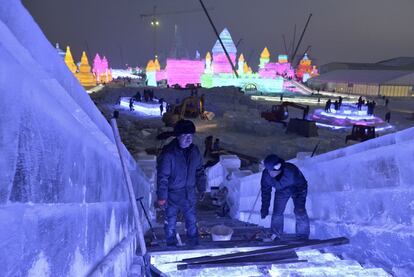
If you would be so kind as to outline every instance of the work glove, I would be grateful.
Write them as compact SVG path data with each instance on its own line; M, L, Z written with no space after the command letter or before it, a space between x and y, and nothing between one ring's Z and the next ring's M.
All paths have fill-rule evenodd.
M205 197L205 192L201 192L201 194L200 192L198 198L200 202L204 201Z
M264 219L268 214L268 210L261 210L261 219Z
M166 200L158 200L157 202L160 207L164 206L166 204Z

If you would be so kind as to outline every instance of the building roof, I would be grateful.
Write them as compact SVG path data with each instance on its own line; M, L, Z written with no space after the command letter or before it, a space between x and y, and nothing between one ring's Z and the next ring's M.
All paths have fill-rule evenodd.
M392 70L335 70L318 76L313 78L312 77L312 81L323 82L340 82L349 83L372 84L383 85L387 84L400 85L414 85L414 71Z
M401 70L414 71L414 57L399 57L391 59L382 61L375 63L364 63L342 62L333 62L319 66L319 73L326 73L331 71L344 69L355 70Z
M381 65L397 67L404 67L409 66L414 67L414 57L399 57L391 59L390 59L378 62L377 64Z

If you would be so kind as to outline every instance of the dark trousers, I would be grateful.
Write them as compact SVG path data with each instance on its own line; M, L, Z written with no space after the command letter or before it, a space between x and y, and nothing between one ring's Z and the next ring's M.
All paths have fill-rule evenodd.
M176 225L177 215L180 210L183 213L187 232L187 239L190 244L198 244L198 230L196 224L196 208L195 204L192 204L187 200L180 202L180 205L168 204L166 208L166 218L164 228L166 236L166 240L167 244L174 245L177 243L176 236Z
M275 192L274 205L273 212L271 220L271 230L273 234L280 236L283 234L284 220L283 214L287 203L290 197L292 198L294 205L294 211L296 219L296 235L300 237L308 238L310 231L309 220L306 209L306 204L307 188L288 187L282 190Z

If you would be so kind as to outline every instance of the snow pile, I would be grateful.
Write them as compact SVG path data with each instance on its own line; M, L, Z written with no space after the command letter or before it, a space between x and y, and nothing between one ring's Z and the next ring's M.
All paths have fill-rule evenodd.
M285 131L282 124L277 124L273 122L270 122L260 117L260 111L256 109L250 109L246 106L239 106L237 110L229 111L225 112L221 121L220 122L220 127L228 131L231 131L243 133L253 133L257 135L262 137L269 136L279 133L284 133Z
M36 276L65 276L73 272L78 276L87 275L111 251L133 231L132 214L117 151L110 126L51 45L19 1L15 0L0 6L0 84L1 90L0 113L0 173L0 261L2 273L8 276L25 276L29 274ZM147 195L149 190L148 180L125 149L132 178L138 196ZM115 258L112 267L106 270L125 273L132 261L133 251L124 251ZM129 245L135 244L135 239L131 239Z

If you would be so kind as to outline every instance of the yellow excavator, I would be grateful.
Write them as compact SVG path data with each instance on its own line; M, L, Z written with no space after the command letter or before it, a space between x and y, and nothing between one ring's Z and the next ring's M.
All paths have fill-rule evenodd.
M180 104L172 106L171 110L163 114L162 120L166 126L173 127L180 119L187 118L195 118L199 117L203 118L204 110L204 94L200 98L193 96L188 97L184 98Z
M316 122L307 119L309 111L309 106L296 103L292 102L284 102L281 104L272 106L272 111L261 112L261 117L267 120L283 124L287 128L286 132L295 133L299 135L307 137L311 137L318 136ZM290 119L289 122L285 122L289 117L288 107L293 107L302 110L303 114L302 119L298 118Z

